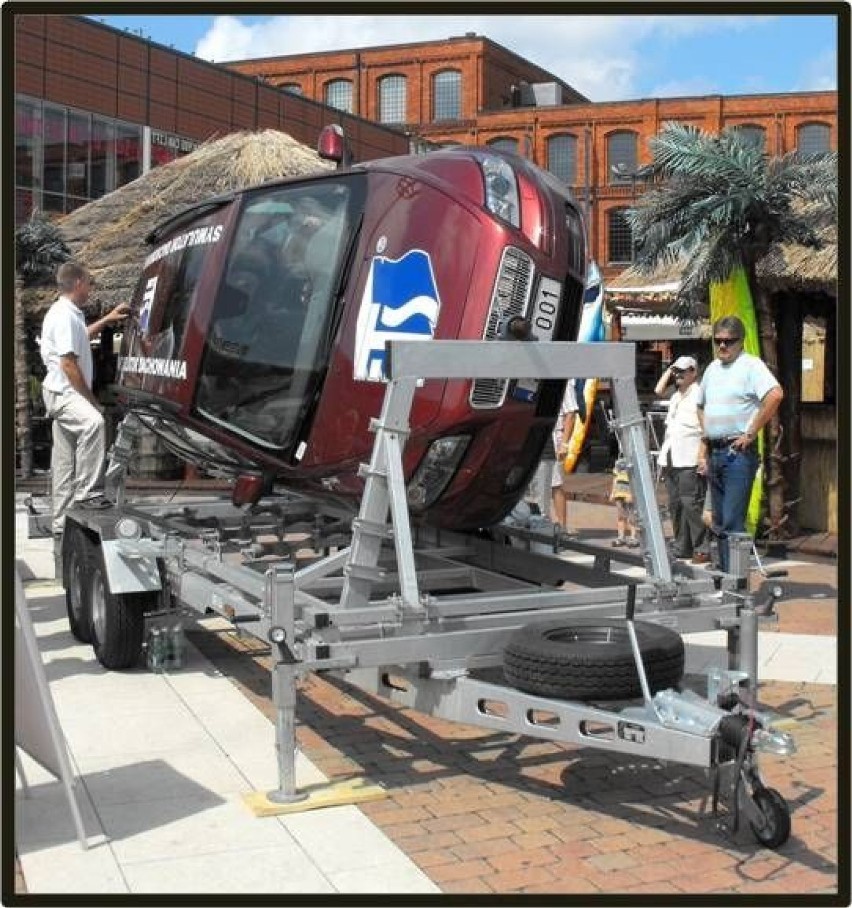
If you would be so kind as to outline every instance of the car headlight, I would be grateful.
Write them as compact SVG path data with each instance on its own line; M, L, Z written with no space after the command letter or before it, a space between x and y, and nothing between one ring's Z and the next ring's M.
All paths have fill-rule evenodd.
M434 503L452 479L471 440L470 435L446 436L431 443L407 488L407 500L412 511L422 511Z
M487 155L481 159L485 190L485 205L492 213L516 227L520 227L519 198L517 178L510 164L502 158L495 156Z

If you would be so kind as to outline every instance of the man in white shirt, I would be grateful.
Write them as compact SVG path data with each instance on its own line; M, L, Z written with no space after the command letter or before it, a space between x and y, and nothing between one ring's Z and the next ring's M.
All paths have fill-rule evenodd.
M85 305L91 291L91 279L86 269L73 262L65 262L58 268L56 277L60 295L47 312L43 323L40 344L41 356L47 370L42 389L47 415L52 418L52 528L55 537L63 532L66 511L74 500L87 508L108 506L101 491L105 449L105 429L102 410L92 392L93 366L90 340L107 325L123 320L129 311L127 304L120 304L96 322L87 326L81 307Z
M663 373L655 389L657 396L663 396L669 383L673 382L676 389L669 402L665 434L659 455L659 462L663 466L674 538L672 555L677 558L691 558L693 564L705 564L709 562L707 530L702 518L706 489L705 479L697 471L699 452L701 446L702 430L698 409L701 402L701 390L697 382L697 361L691 356L681 356Z

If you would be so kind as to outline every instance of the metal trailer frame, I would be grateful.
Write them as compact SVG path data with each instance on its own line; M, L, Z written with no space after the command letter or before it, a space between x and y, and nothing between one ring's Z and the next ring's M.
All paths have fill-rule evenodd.
M117 509L98 512L75 510L68 515L101 550L108 589L113 596L147 593L160 611L186 607L218 614L272 645L276 660L272 671L279 787L267 797L286 804L304 797L295 786L296 678L311 671L332 672L363 689L432 715L508 732L709 768L714 780L714 810L723 774L729 775L735 825L741 808L759 839L770 845L790 819L786 807L767 810L755 750L793 753L792 738L772 726L773 717L753 709L757 685L757 614L747 585L751 538L732 539L732 574L721 574L670 563L656 499L645 426L635 387L635 348L632 344L608 343L603 371L600 344L434 341L389 343L387 385L381 415L370 423L375 437L370 463L362 466L365 487L358 515L285 493L244 512L221 499L168 503L124 502L123 477L138 426L132 414L123 421L110 457L108 480ZM615 429L628 462L645 554L617 553L566 536L501 525L487 538L411 525L401 460L417 383L432 378L560 379L595 376L611 380ZM582 625L625 619L642 689L642 702L588 703L530 695L494 679L508 638L526 624L554 619ZM634 615L684 632L721 629L728 631L728 671L712 681L711 701L688 691L650 693L633 624ZM299 543L323 555L300 569L295 556ZM613 561L646 571L642 579L611 569ZM737 737L746 724L749 737Z

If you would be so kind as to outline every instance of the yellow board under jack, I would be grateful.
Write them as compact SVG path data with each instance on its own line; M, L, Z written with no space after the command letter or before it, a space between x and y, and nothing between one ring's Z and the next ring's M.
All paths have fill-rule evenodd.
M260 817L301 812L321 808L353 804L382 799L390 795L382 785L368 783L362 778L350 778L342 780L312 784L298 789L298 793L308 795L303 799L288 803L279 803L270 799L266 792L254 791L244 796L244 801L256 816Z

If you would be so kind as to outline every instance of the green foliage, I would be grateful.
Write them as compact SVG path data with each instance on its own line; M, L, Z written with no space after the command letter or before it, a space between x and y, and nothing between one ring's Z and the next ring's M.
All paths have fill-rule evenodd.
M836 216L838 188L836 153L804 156L795 153L771 159L758 146L743 140L735 130L712 135L682 124L670 124L649 142L654 160L645 170L658 184L625 214L636 239L636 267L649 272L662 263L684 263L680 309L689 309L691 301L705 294L710 281L725 281L734 269L743 265L752 274L754 265L774 243L795 243L815 247L820 246L819 228Z
M53 280L57 266L70 258L70 252L57 226L38 212L34 212L29 221L17 228L15 234L15 255L16 269L21 276L26 287L47 283Z

